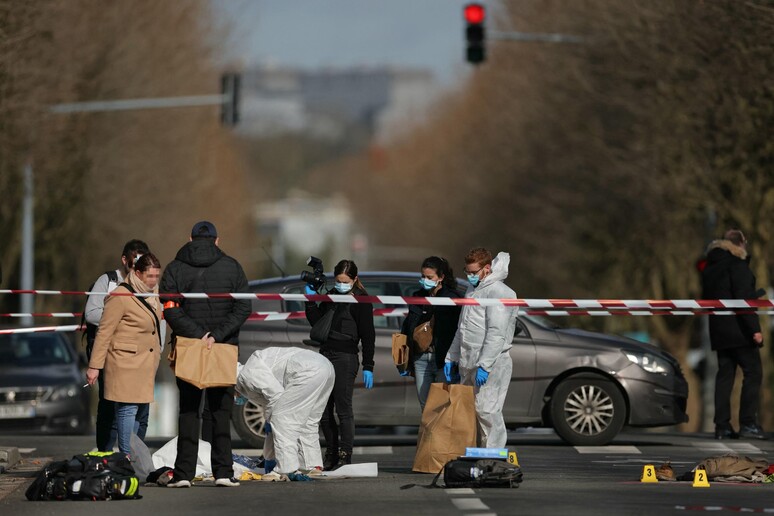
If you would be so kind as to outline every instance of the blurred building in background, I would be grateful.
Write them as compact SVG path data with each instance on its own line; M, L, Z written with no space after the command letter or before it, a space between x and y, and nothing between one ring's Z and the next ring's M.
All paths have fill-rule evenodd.
M401 133L407 132L425 122L431 105L440 91L430 70L378 66L337 69L306 70L272 66L264 66L244 71L242 90L242 117L239 129L240 134L249 138L264 137L284 133L301 133L325 140L337 140L354 127L360 127L366 131L371 141L383 144L396 140Z

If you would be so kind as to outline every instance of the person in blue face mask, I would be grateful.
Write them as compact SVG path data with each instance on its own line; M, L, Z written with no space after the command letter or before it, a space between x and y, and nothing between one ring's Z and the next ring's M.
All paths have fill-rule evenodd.
M462 384L475 386L475 403L479 430L478 437L480 447L501 448L506 446L507 436L502 410L511 380L512 362L509 352L516 327L517 308L499 304L490 306L466 305L462 309L457 332L445 360L444 373L448 381L453 381L455 366L459 369ZM471 286L464 297L480 299L486 298L505 299L516 299L516 293L503 283L507 277L510 258L508 253L501 252L493 259L491 252L483 248L473 248L465 258L465 272Z
M328 338L321 345L320 353L332 363L335 373L334 387L320 422L327 444L323 465L325 470L332 470L351 462L355 426L352 404L353 390L359 367L358 360L358 344L362 346L363 383L366 389L373 388L373 377L375 342L375 333L373 315L373 305L369 303L340 303L324 302L319 305L313 302L307 302L305 310L308 321L313 327L329 310L335 310ZM358 268L352 260L342 260L334 268L334 288L327 294L346 295L368 295L358 277ZM338 418L338 425L334 413Z
M407 370L400 374L414 376L419 403L423 412L431 384L444 381L443 368L445 358L457 330L461 306L453 306L411 305L400 332L407 336L409 344L409 362ZM420 270L419 290L410 295L414 297L444 297L461 298L453 272L447 260L436 256L430 256L423 261ZM413 338L417 329L430 332L430 337L418 342Z

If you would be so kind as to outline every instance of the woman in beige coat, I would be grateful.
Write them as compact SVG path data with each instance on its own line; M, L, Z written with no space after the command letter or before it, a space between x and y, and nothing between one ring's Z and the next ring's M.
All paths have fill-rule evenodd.
M115 406L119 448L122 453L129 455L131 434L135 430L135 419L139 406L153 401L155 375L159 364L161 351L160 323L162 315L158 297L142 297L126 295L132 293L157 293L161 269L160 262L151 252L139 258L126 280L107 297L87 372L88 384L93 385L97 380L100 370L104 369L105 399L115 402Z

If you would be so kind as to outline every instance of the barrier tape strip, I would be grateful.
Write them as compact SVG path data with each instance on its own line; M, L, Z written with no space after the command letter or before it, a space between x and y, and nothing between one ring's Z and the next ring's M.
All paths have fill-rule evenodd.
M550 309L569 309L574 308L590 310L689 310L774 308L774 301L766 299L738 299L696 300L686 299L662 300L590 299L531 299L509 298L496 299L390 296L355 296L349 295L261 293L176 293L162 295L167 298L204 299L221 299L307 301L343 303L366 303L392 305L479 306L507 306L521 308ZM1 289L0 294L73 295L103 295L150 297L155 297L160 295L151 293L146 294L70 291Z
M649 316L660 315L683 316L716 315L739 315L743 314L774 315L774 310L759 310L746 309L724 310L660 310L656 311L640 310L618 310L614 311L604 310L532 310L528 309L521 312L527 315L544 316ZM301 319L306 317L305 311L294 311L292 312L253 312L247 319L251 321L270 321L294 319ZM82 313L0 313L0 317L11 317L15 318L30 317L55 317L59 318L80 317ZM374 309L372 314L376 317L404 317L409 310L405 308L386 308L384 309Z
M774 315L774 310L759 312L749 310L740 312L731 310L715 311L632 311L606 311L570 310L524 310L525 315L546 316L686 316L709 315L738 315L742 313ZM66 325L64 326L56 326L10 329L0 329L0 335L22 333L53 332L67 332L82 331L84 327L77 325ZM294 319L301 319L306 317L305 312L296 311L294 312L255 312L248 317L248 321L270 321ZM405 315L408 310L382 309L374 310L374 316L392 317Z

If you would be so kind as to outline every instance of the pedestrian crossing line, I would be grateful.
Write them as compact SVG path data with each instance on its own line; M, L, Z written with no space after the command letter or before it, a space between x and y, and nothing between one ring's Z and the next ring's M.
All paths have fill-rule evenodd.
M635 446L625 445L610 445L606 446L575 446L576 451L581 454L639 454L643 453Z
M457 498L451 500L457 509L463 511L471 511L488 510L490 509L481 499L477 498Z
M390 455L394 454L392 446L365 446L361 447L353 447L353 455Z
M450 495L475 495L475 491L471 488L448 488L450 489L445 489L445 492Z
M766 453L751 443L741 442L730 442L726 443L716 442L692 442L692 446L700 450L705 451L723 454L732 453L757 454L764 454Z

